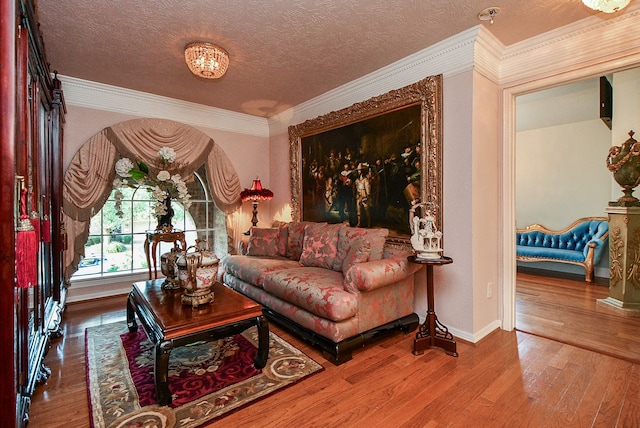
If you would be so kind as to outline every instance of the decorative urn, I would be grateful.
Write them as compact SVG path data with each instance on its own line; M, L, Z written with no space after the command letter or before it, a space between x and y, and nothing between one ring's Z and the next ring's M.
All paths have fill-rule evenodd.
M177 258L176 263L178 270L178 283L184 290L181 300L183 305L190 305L194 307L214 301L214 294L211 289L216 279L219 260L214 253L198 246L199 247L191 247L184 252ZM191 249L196 249L190 253Z
M412 235L410 241L413 248L416 254L416 258L422 260L433 260L442 258L442 250L441 246L442 232L436 229L435 223L435 219L431 213L427 208L428 203L417 203L412 205L409 211L409 224ZM415 212L419 207L424 213L423 217L419 217Z
M164 282L162 284L162 289L171 290L180 288L177 278L178 271L176 262L178 257L183 253L178 246L174 246L169 252L161 254L160 258L161 260L161 271L165 278Z
M634 132L632 129L629 133L630 138L625 141L621 146L614 146L610 148L606 161L608 169L612 172L615 180L622 188L623 196L617 200L609 203L610 206L640 206L640 201L632 195L634 188L640 184L640 143L633 138Z

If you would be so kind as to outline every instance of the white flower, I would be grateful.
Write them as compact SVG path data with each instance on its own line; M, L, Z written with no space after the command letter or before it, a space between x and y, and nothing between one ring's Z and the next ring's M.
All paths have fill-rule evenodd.
M162 216L167 214L167 209L163 202L167 199L177 199L187 211L191 205L191 198L186 183L179 174L170 174L171 167L166 164L176 162L176 151L169 147L163 147L157 152L161 162L156 163L160 170L155 177L149 175L149 167L143 162L139 161L133 162L127 158L119 159L116 163L115 168L117 176L113 181L113 186L116 191L115 195L116 209L117 214L121 217L122 213L121 207L123 196L119 189L120 187L142 188L148 189L152 194L155 201L154 210L156 216Z
M154 198L158 201L160 201L160 202L167 198L168 196L167 192L158 186L156 186L153 191Z
M165 146L160 149L158 153L159 157L165 162L170 163L174 162L176 159L176 154L174 150L174 149Z
M131 160L127 158L121 158L116 162L115 169L117 174L122 177L129 177L131 176L130 172L135 166Z
M120 216L121 217L123 216L122 205L123 196L122 192L118 189L114 192L115 202L116 215Z
M157 178L158 181L162 181L163 182L169 180L171 177L170 173L168 171L164 170L163 170L158 173Z
M163 203L159 202L158 201L155 205L155 215L158 216L162 216L167 214L167 210L165 205Z

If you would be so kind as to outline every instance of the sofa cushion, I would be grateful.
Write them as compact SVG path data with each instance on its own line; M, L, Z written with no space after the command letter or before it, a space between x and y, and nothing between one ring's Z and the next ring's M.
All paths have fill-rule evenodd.
M286 257L287 257L293 260L299 260L302 252L304 235L306 226L310 224L316 224L311 222L303 222L293 221L289 223L288 230L287 248Z
M274 257L279 256L278 246L273 244L277 243L280 232L278 228L262 228L252 227L247 248L247 255L252 256L265 256Z
M330 225L325 223L318 223L307 225L304 232L303 247L300 259L301 266L318 267L332 269L337 257L338 249L338 235L341 225L337 224Z
M352 266L359 263L363 263L369 261L370 251L370 245L369 241L361 237L353 241L350 249L342 263L342 271L345 275Z
M294 268L299 268L299 262L283 258L252 257L237 255L228 255L221 260L222 270L246 282L262 287L265 275L270 272L276 270L280 270Z
M343 278L342 273L323 268L311 267L300 267L296 268L269 272L265 275L263 285L264 290L285 301L302 308L320 317L335 321L343 321L356 315L358 308L358 299L357 294L348 292L343 288Z
M543 258L563 260L578 262L585 262L585 257L582 251L553 248L532 246L528 246L516 245L516 252L519 257Z
M337 257L332 269L338 271L342 269L342 262L346 257L351 247L352 243L356 238L361 237L365 238L370 244L370 252L369 261L382 260L384 252L384 245L389 232L387 228L367 229L347 226L343 224L339 232L338 247L338 252Z
M256 301L279 314L284 316L319 335L335 342L339 342L362 332L359 328L360 322L360 314L340 322L335 322L325 318L316 315L296 305L290 303L262 289L249 284L236 278L231 275L225 275L225 284L237 291Z
M287 257L288 242L289 230L289 223L276 220L272 221L272 227L277 227L279 230L279 234L277 243L279 256Z

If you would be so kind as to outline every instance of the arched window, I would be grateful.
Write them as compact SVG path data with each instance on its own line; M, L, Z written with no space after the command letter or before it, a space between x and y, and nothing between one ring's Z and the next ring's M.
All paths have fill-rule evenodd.
M84 268L89 262L85 261L92 253L86 254L84 244L88 242L90 235L95 240L100 237L100 253L94 263L107 264L108 248L105 244L115 230L128 230L115 222L106 225L111 219L103 209L111 195L116 163L122 158L133 159L152 165L162 147L168 147L175 150L179 165L174 172L184 177L195 177L193 181L201 186L190 190L192 199L218 208L192 207L184 218L182 226L175 224L176 228L185 227L200 237L211 241L210 246L220 257L234 251L235 245L227 237L234 232L232 214L240 208L240 183L234 167L222 149L207 135L193 127L165 119L142 118L122 122L103 129L92 137L77 151L66 170L63 185L63 221L66 247L64 253L64 275L66 283L77 270L82 259ZM135 226L146 221L136 217L140 205L145 208L141 212L147 212L149 201L137 192L130 197L129 229L127 233L133 241ZM131 270L136 260L147 260L135 254L135 248L131 247ZM148 213L147 229L155 229L156 223ZM99 268L103 276L115 267L109 266ZM99 228L90 230L90 224L98 222ZM212 229L226 231L212 236ZM99 218L94 220L97 210L103 210ZM194 226L187 222L190 215ZM213 215L217 210L220 215ZM116 238L126 240L130 238Z
M85 256L80 262L77 271L72 275L72 280L104 277L143 272L147 272L148 268L144 247L146 231L155 229L157 222L154 212L154 199L151 193L146 189L123 188L122 217L116 215L114 191L98 213L91 218L88 238L84 248ZM175 212L173 219L174 229L184 230L187 245L194 245L197 239L206 240L210 248L214 248L216 239L226 241L224 230L224 214L219 211L212 200L203 166L193 174L193 179L187 182L189 192L192 196L192 205L186 213L180 202L173 201L172 206ZM172 244L160 242L158 246L158 255L169 251Z

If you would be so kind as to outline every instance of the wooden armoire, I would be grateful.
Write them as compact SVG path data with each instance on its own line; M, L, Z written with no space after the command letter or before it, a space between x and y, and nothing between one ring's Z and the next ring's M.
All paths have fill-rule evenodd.
M0 187L0 362L0 402L2 426L21 427L27 424L31 396L36 388L47 380L49 371L42 361L53 340L62 335L60 325L65 298L62 270L62 253L65 243L61 212L63 130L65 107L60 83L52 73L45 56L45 45L39 31L36 12L33 0L10 0L0 2L0 115Z

